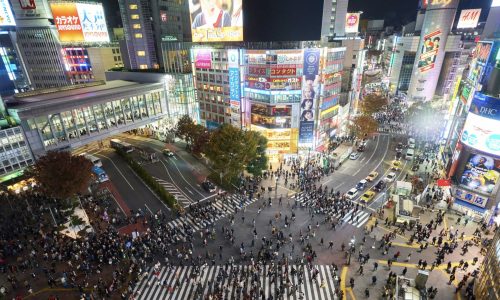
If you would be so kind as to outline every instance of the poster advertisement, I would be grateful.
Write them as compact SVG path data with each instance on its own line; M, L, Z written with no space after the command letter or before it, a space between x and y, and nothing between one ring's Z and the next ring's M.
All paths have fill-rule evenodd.
M461 11L460 17L457 25L457 29L476 28L481 14L481 9L465 9Z
M345 29L345 33L357 33L358 31L359 24L360 18L360 13L347 13L346 16Z
M211 51L208 49L198 49L200 50L195 50L195 68L207 69L211 69Z
M439 29L429 34L424 36L424 42L422 46L421 53L418 63L418 68L422 73L430 70L434 68L437 55L439 50L441 37L440 38L441 32L442 31Z
M495 160L491 157L480 154L471 154L460 179L460 185L470 190L486 194L490 194L493 192L494 188L497 183L500 176L500 160Z
M15 26L15 20L8 0L0 0L0 26Z
M304 144L309 144L313 143L315 114L317 100L319 97L319 71L320 49L306 49L304 52L304 61L302 87L301 108L299 132L299 143Z
M59 33L60 42L109 42L109 36L107 28L106 21L102 4L74 3L51 3L50 5L56 27Z
M453 195L458 199L477 206L484 208L486 205L489 199L486 197L477 194L471 193L465 190L456 188L454 189L453 190Z
M189 0L189 5L191 21L192 37L192 42L210 42L233 41L243 41L243 9L242 0Z

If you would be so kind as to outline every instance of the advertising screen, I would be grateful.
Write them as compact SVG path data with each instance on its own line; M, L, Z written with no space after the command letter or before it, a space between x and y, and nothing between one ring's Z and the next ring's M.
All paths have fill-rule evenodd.
M15 26L15 20L8 0L0 0L0 26Z
M460 185L470 190L486 194L491 194L500 176L500 160L495 160L491 157L480 154L471 154L468 159L467 163L460 178Z
M242 0L189 0L189 4L191 20L192 38L192 42L209 42L232 41L243 41L243 11Z
M345 33L357 33L360 19L360 13L347 13L346 16L345 29Z
M109 37L103 8L101 4L75 3L51 3L50 6L57 29L59 33L60 42L109 42Z
M211 50L207 49L198 49L200 50L195 50L195 68L208 69L212 68L211 67Z
M439 50L441 37L441 31L439 29L435 31L428 34L424 36L424 41L422 47L421 54L419 58L418 65L420 72L425 72L430 70L434 68L435 61Z
M299 143L304 144L304 143L309 144L313 143L314 133L315 110L319 95L319 73L320 49L305 49L304 54L303 76L302 85L301 112L300 116L299 137Z
M481 9L465 9L461 11L460 17L457 25L457 29L466 28L474 28L477 26L481 13Z
M473 55L473 57L477 59L477 62L484 64L487 62L491 52L492 47L492 43L484 42L479 42L474 50Z
M474 97L471 103L470 112L467 117L461 139L462 143L483 152L491 154L496 156L500 156L500 100L477 92Z

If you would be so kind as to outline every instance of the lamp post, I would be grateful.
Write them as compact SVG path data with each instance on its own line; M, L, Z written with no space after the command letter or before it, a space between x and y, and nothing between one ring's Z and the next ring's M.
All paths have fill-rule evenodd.
M277 198L277 194L278 182L278 177L276 177L275 186L275 200Z
M347 265L350 265L351 260L351 256L355 249L355 236L353 236L353 237L350 241L349 245L349 249Z

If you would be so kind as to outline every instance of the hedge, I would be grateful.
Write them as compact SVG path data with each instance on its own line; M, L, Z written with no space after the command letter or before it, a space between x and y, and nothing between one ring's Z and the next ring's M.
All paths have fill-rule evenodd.
M162 185L161 185L138 163L134 160L131 156L121 149L115 149L118 155L121 156L132 169L151 189L167 206L178 211L183 211L182 207L178 203L174 196L167 192Z

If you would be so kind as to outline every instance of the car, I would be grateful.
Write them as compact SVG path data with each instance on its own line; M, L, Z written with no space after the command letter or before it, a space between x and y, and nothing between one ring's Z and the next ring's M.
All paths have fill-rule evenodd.
M396 160L402 159L401 158L402 156L402 152L401 151L397 151L396 154Z
M388 173L384 179L385 182L392 182L394 181L396 177L396 173L392 172L389 173L389 175Z
M414 164L411 169L411 171L415 172L419 170L419 164Z
M216 191L216 187L212 182L208 181L204 181L201 185L204 190L208 192L212 193Z
M368 183L366 179L365 179L361 180L361 181L357 183L356 188L356 189L360 191L365 189Z
M358 190L355 188L350 189L346 194L346 197L351 200L356 197L357 193L358 195Z
M352 154L351 152L350 158L351 160L355 160L359 158L360 154L359 152L353 152Z
M397 160L393 160L391 164L391 170L396 171L402 170L401 169L401 165L402 165L401 161Z
M174 154L171 150L167 149L163 149L162 152L166 157L173 157L174 155Z
M395 150L398 152L401 152L403 148L403 145L400 141L397 145Z
M378 177L379 173L375 171L372 171L365 179L367 180L365 181L371 182Z
M360 201L361 201L365 203L366 203L372 200L376 194L374 191L368 191L366 192L361 196Z
M415 139L411 138L409 138L408 141L408 148L411 149L415 148L415 143L416 143Z
M358 152L364 152L366 147L365 145L359 145L357 149Z
M386 185L387 185L385 181L384 180L380 180L372 189L373 189L373 191L379 192L383 190L384 188L385 190Z

